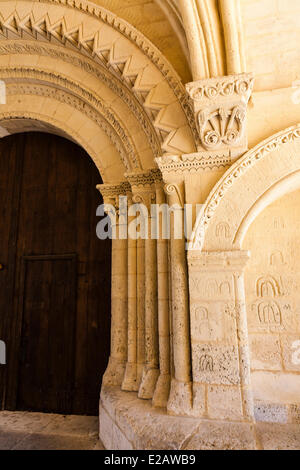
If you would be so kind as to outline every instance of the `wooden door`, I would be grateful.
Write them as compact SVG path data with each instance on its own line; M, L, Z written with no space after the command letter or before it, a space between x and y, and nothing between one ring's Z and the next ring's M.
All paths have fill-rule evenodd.
M7 346L7 366L0 366L0 396L2 400L2 408L77 414L97 414L101 380L107 364L109 354L110 328L110 273L111 241L99 241L96 236L96 208L102 201L95 187L101 180L95 165L84 151L74 144L60 137L37 132L7 137L0 142L0 201L3 217L0 223L0 263L6 267L0 273L0 339L5 339Z

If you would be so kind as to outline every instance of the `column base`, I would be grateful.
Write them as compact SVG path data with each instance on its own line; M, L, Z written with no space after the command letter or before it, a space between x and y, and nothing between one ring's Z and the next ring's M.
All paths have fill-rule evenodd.
M102 384L108 386L121 386L124 376L126 364L125 362L121 362L118 360L110 356L108 365L103 377Z
M138 398L143 399L152 399L153 397L156 385L159 375L159 369L148 369L145 367L143 372L141 384L139 389Z
M138 388L137 379L137 365L132 363L127 363L126 365L124 377L121 388L124 391L133 391L137 392L139 387Z
M192 384L191 382L180 382L176 379L172 379L171 382L170 394L169 399L167 405L167 410L168 414L181 416L188 415L192 415L192 405L193 401Z
M255 426L248 423L211 420L190 417L168 416L165 410L152 408L151 402L138 399L136 395L124 392L115 387L102 387L100 403L100 438L107 450L221 450L225 449L236 450L254 450L258 448L258 443L255 436ZM296 439L294 426L294 436L289 441L289 446L293 443L295 448L299 448L297 437L300 433L298 429ZM282 449L283 430L277 440ZM272 428L266 431L272 432ZM265 439L268 440L269 434ZM266 430L263 427L262 432Z
M161 374L158 379L155 389L152 402L153 406L159 408L166 408L167 406L168 401L170 392L170 387L171 379L170 375L165 374L165 375Z

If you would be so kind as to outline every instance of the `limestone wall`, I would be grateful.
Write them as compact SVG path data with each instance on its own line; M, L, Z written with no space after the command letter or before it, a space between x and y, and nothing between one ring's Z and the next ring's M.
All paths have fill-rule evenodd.
M277 420L284 420L288 419L286 406L275 409L273 405L298 405L298 414L300 402L300 280L300 192L296 191L283 197L268 207L259 215L250 228L244 241L243 248L251 250L251 257L246 269L245 280L247 311L251 357L252 382L256 406L260 403L264 406L256 412L261 413L273 414ZM290 408L295 414L297 406Z
M247 69L250 70L256 75L256 90L260 90L275 89L287 87L295 80L299 78L300 68L299 56L300 52L298 46L300 38L300 2L296 0L241 0L242 17L244 29Z

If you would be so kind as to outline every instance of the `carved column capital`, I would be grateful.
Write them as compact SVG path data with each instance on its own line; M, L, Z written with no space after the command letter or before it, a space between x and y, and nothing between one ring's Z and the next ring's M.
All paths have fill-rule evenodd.
M138 204L142 204L146 206L150 213L151 208L151 204L154 204L156 199L156 191L155 182L158 177L155 172L160 170L149 169L148 171L139 173L129 173L125 175L131 187L133 195L133 202Z
M97 186L97 188L101 194L105 205L110 205L114 206L116 210L119 210L119 200L120 196L127 196L130 192L131 191L131 187L129 183L127 182L122 182L118 184L102 184Z
M199 152L207 151L217 154L219 153L232 155L233 159L237 158L247 150L246 120L247 112L247 105L253 89L254 79L251 74L240 74L201 80L187 84L186 88L193 105L196 123L199 134L201 144L198 148Z

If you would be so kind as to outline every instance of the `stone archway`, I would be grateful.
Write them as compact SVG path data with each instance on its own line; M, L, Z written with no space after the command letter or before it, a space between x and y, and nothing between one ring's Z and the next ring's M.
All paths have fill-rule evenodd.
M107 366L110 340L110 290L111 240L97 240L95 229L98 219L96 215L97 208L103 201L96 189L100 176L96 165L84 150L70 140L47 133L27 132L7 136L0 140L1 194L2 214L0 228L1 235L0 254L2 265L0 280L1 299L0 312L0 335L7 345L7 363L1 370L0 409L71 414L97 414L101 379Z
M22 92L28 95L46 95L42 85L62 90L72 96L51 96L70 105L74 108L81 108L91 119L96 120L87 104L96 109L113 129L106 129L106 133L121 149L121 140L126 152L131 158L131 164L127 170L136 170L154 166L154 158L165 152L173 154L191 153L195 150L194 136L196 133L193 115L184 88L172 67L149 41L127 23L108 11L89 2L54 2L50 1L32 2L22 0L13 4L9 1L0 3L1 35L0 39L1 73L9 88L14 88L12 93L16 94L16 87L23 87ZM74 102L74 96L84 102L85 106ZM29 90L29 79L35 83L34 89ZM19 84L12 85L15 79Z
M300 188L300 165L299 161L300 143L300 129L299 125L283 131L268 139L247 153L228 170L209 196L198 217L189 247L189 269L193 363L193 379L198 387L208 387L208 406L212 417L217 413L225 419L237 419L252 420L254 415L253 399L250 376L250 360L244 282L244 272L250 253L242 249L242 243L249 227L256 217L269 205L283 195ZM198 331L197 313L200 306L208 309L212 323L210 335ZM266 290L273 292L274 296L280 295L280 286L274 284L273 279L261 277L258 281L258 295L262 295ZM210 357L214 365L212 371L202 370L199 360L204 354ZM226 399L226 404L217 405L216 397ZM267 315L269 306L262 306L261 316ZM273 302L271 309L275 317L279 315ZM212 282L215 286L215 291L211 290ZM211 281L208 285L208 276Z
M172 67L158 50L141 34L129 24L103 8L87 1L44 0L36 2L21 0L13 3L9 1L0 2L0 78L5 81L7 93L7 103L1 106L0 115L4 134L18 128L20 121L34 121L37 128L42 123L67 135L86 149L100 171L104 184L100 189L106 201L117 205L118 195L127 195L131 198L136 197L143 185L150 195L159 180L160 188L155 195L165 200L161 194L163 182L159 171L152 172L157 156L190 154L195 151L198 140L193 111L184 87ZM123 255L113 257L112 330L112 355L105 381L121 385L126 359L135 369L136 365L127 356L128 325L129 317L127 283L129 278L127 260L129 256L136 257L135 248L123 241L113 240L113 251ZM140 308L139 340L143 346L145 331L144 316L157 315L157 300L146 314L144 298L133 300ZM148 246L140 246L141 272L134 274L133 284L150 275L142 264L143 256L148 256ZM169 395L169 377L162 376L165 402ZM143 347L140 346L139 370L141 374L145 361ZM155 370L149 384L152 396L158 369L155 361ZM164 292L164 315L168 321L167 302L168 295ZM151 247L153 269L156 270L155 249ZM152 331L152 344L156 343L156 332ZM168 266L161 276L167 278ZM165 349L165 355L169 355L169 345ZM122 275L116 274L121 269Z

